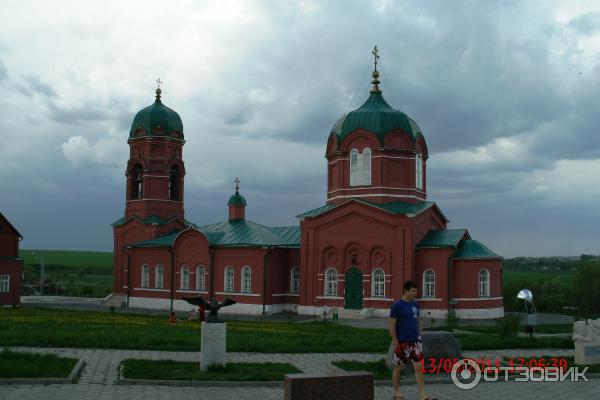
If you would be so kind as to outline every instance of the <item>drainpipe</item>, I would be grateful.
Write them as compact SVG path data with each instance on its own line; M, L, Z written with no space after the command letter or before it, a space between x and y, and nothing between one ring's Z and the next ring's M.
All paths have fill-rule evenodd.
M453 283L452 285L453 277L453 270L452 261L458 249L458 246L456 246L448 258L448 312L449 312L453 310L454 306L451 302L453 295Z
M175 281L175 255L172 247L170 245L168 248L171 255L171 281L170 302L170 312L174 311L173 310L174 295Z
M267 251L265 253L263 260L263 289L262 314L265 315L266 313L266 294L268 286L268 258L267 258L271 248L271 244L267 246L262 248L265 249L266 247Z
M214 298L214 282L215 258L214 254L215 250L214 248L209 247L210 267L209 266L210 271L209 284L210 285L209 292L209 301Z

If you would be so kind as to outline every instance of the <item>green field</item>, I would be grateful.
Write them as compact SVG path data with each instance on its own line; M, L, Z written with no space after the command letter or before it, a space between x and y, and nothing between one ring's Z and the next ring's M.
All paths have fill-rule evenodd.
M113 252L107 252L35 250L25 249L19 252L20 257L24 258L24 268L25 282L39 282L40 274L40 265L43 253L45 279L50 279L50 284L45 290L45 294L54 295L104 297L112 291L113 277L112 262ZM30 290L25 288L23 294L32 294Z
M576 272L550 271L534 271L516 270L512 270L504 268L503 271L503 283L506 284L510 283L514 281L536 281L540 280L544 281L551 280L558 278L566 282L571 283L577 274Z

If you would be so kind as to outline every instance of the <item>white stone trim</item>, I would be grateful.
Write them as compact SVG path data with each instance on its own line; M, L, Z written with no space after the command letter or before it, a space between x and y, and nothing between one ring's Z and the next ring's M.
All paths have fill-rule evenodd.
M375 301L393 301L395 300L391 298L377 297L371 297L367 298L364 298L364 300Z
M177 203L183 204L183 202L179 201L165 199L151 198L143 198L141 199L136 199L126 200L126 203L131 202L136 202L149 200L156 201L161 201ZM175 216L174 218L176 218Z
M481 319L500 318L504 316L504 310L502 306L498 308L492 308L470 309L454 309L456 314L459 318L468 319Z
M167 175L153 175L145 174L144 177L148 177L165 178L169 178L169 176Z
M422 301L440 301L444 300L442 298L430 297L420 297L422 298L417 298L417 300Z
M398 159L415 160L415 157L405 156L399 156L379 155L374 155L370 157L373 158L379 158ZM350 157L340 157L333 161L329 162L328 161L328 165L331 165L338 162L339 161L348 161ZM381 149L376 149L377 151L381 151Z
M275 297L282 296L289 296L298 297L301 295L297 293L282 293L280 294L272 294L271 296Z
M133 290L141 291L145 291L162 292L170 292L170 289L149 288L133 288Z
M477 297L475 298L455 298L452 300L463 301L479 301L496 300L500 300L504 298L502 297Z
M195 294L193 293L202 294L208 294L208 292L206 291L187 290L176 290L177 293L186 293Z
M257 297L261 296L261 294L251 293L233 292L215 292L215 294L220 295L242 296Z
M344 299L344 297L334 296L316 296L317 299L335 299L339 300Z

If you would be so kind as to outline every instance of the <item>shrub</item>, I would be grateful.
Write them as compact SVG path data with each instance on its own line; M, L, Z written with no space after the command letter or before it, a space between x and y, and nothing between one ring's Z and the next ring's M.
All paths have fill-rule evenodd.
M504 338L512 336L516 336L519 329L520 323L520 318L518 315L506 314L504 318L500 319L496 322L498 330L498 333L501 338Z

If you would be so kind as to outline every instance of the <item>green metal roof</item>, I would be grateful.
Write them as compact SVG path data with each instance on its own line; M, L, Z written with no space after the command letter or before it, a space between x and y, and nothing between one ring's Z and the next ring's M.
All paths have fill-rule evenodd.
M157 97L154 103L138 112L135 116L131 128L129 138L136 138L136 133L141 127L145 132L144 136L170 136L173 132L177 133L177 138L183 140L184 138L182 121L178 113L163 104L160 99L160 92L157 92ZM157 128L165 130L158 135L152 132Z
M456 259L498 259L503 257L498 255L493 252L480 242L475 240L468 239L462 241L454 257Z
M234 205L243 205L243 206L247 205L246 199L237 191L229 198L227 205L229 206Z
M398 201L383 203L377 203L358 198L349 198L351 200L371 206L393 214L418 214L435 205L435 202L421 201L415 203L411 203L403 201ZM325 205L298 215L295 217L299 218L314 217L324 213L345 203L338 204L340 205L327 204Z
M467 229L452 229L448 230L432 230L428 232L421 242L417 243L417 248L432 247L456 247L465 235L466 234L469 238Z
M363 105L357 109L346 114L339 119L332 128L332 133L336 133L339 146L347 136L355 130L360 128L373 133L379 138L381 144L383 145L383 140L386 134L395 129L401 129L412 137L415 142L419 134L422 134L421 130L415 121L402 112L391 107L382 96L381 92L371 92L369 97Z
M136 216L131 217L146 225L150 224L157 225L165 225L169 223L174 219L178 218L174 217L168 220L163 219L157 215L153 214L144 219L142 219ZM123 225L126 221L124 217L122 217L115 221L111 224L112 226ZM183 224L194 227L198 226L191 222L184 219Z
M177 236L182 230L175 230L170 233L166 235L149 240L133 243L128 245L128 247L172 247L173 244Z
M299 226L277 227L269 227L247 220L235 220L233 221L224 221L217 223L200 227L198 230L206 235L211 245L218 246L266 246L291 247L300 247L300 231Z

